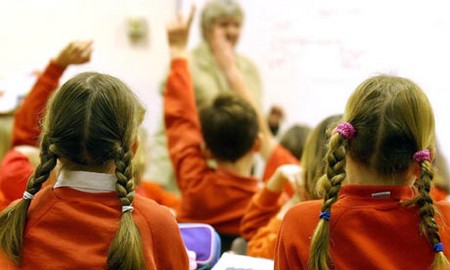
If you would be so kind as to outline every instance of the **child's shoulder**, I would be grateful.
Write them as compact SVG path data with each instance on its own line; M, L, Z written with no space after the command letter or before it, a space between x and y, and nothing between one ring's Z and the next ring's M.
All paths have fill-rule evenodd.
M291 210L290 211L297 213L307 214L312 213L317 213L317 211L318 209L320 214L320 210L323 203L323 200L310 200L308 201L301 202L293 206Z
M161 205L150 199L137 194L133 202L135 210L133 213L133 217L140 230L141 235L143 239L152 239L153 245L157 246L163 242L167 242L169 237L172 242L177 236L173 233L179 232L178 226L174 216L171 213L167 207Z
M133 204L139 214L143 216L147 223L155 221L159 221L163 222L165 220L169 220L170 223L175 219L169 210L169 208L159 204L153 200L143 196L139 194L137 194L134 199Z
M438 210L438 215L436 216L443 216L445 220L450 220L450 202L446 200L442 200L434 203Z
M313 223L316 223L319 219L319 215L321 211L321 207L323 202L323 200L311 200L309 201L301 202L293 206L287 213L285 219L287 220L291 219L293 220L297 220L302 223L307 221L308 222L313 221Z
M283 219L283 234L288 235L297 235L295 239L303 242L301 243L306 243L312 234L319 221L319 215L321 211L322 200L314 200L312 201L300 202L291 208L286 214Z

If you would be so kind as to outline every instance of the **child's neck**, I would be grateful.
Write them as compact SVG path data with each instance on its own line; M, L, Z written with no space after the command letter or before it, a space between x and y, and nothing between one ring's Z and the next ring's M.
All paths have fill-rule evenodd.
M412 169L407 170L404 174L394 175L389 177L383 176L371 169L369 169L355 162L347 156L346 161L346 183L354 185L368 185L391 186L401 186L405 185L408 186L412 186L416 178L414 174Z
M254 164L254 157L253 153L249 153L245 155L245 156L234 162L217 160L217 164L219 168L223 168L233 172L234 173L238 174L238 175L247 177L251 176L251 171Z

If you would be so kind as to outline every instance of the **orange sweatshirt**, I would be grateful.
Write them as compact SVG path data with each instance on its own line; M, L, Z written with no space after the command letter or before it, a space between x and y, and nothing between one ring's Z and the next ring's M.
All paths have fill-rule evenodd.
M157 202L158 204L163 205L169 207L173 209L177 209L180 204L180 198L176 194L165 191L161 186L155 183L149 181L143 180L136 188L136 193L148 198L150 198Z
M40 133L40 123L43 116L46 104L50 96L57 87L61 76L65 70L52 62L50 62L43 73L41 74L22 104L16 112L14 120L12 139L12 147L23 145L37 146ZM26 186L29 177L32 173L34 168L30 163L27 157L18 151L11 149L5 156L0 165L0 190L4 197L4 204L7 205L14 200L21 198Z
M251 200L241 221L240 232L241 236L247 240L249 240L254 237L258 229L266 225L272 217L274 217L279 211L282 205L288 200L288 196L280 192L273 192L264 187L264 188L253 196Z
M283 193L275 193L264 188L253 196L249 204L241 221L240 228L240 235L248 241L247 248L247 255L255 257L261 257L273 259L274 255L275 240L281 223L276 216L283 204L287 202L294 192L290 184L287 182ZM287 164L294 164L298 165L299 161L287 150L279 144L276 149L269 159L263 178L266 183L274 173L278 167Z
M431 189L430 190L430 196L432 197L433 201L436 201L447 200L448 193L445 189L432 185Z
M223 168L213 169L209 168L201 151L201 146L203 141L195 103L192 83L186 60L174 60L171 65L171 71L168 78L164 99L164 111L169 153L174 166L178 185L182 194L181 205L177 212L177 221L182 222L199 222L211 224L220 234L239 235L240 221L251 198L259 189L259 180L253 177L243 177ZM283 148L277 147L267 166L269 169L273 162L277 162L284 156L278 153Z
M392 270L397 269L429 269L432 264L435 255L430 244L419 230L420 219L418 209L414 207L403 207L400 202L414 197L414 192L411 188L402 186L390 187L346 185L341 188L339 200L332 207L330 221L330 251L333 265L332 269L363 269L367 270L376 269ZM275 253L275 269L285 270L296 269L307 269L311 236L318 222L322 201L317 200L299 203L290 209L283 220L277 241ZM443 216L436 215L440 234L446 257L450 257L450 228L444 224L450 224L450 203L442 201L435 204ZM386 198L378 198L372 196L376 194L381 196L382 192L390 192L390 196Z
M100 193L88 193L65 187L57 188L47 187L37 193L29 208L24 236L23 262L20 268L12 267L9 262L10 269L106 269L106 258L109 247L117 231L121 215L121 205L116 192ZM137 195L133 203L134 209L132 213L141 235L147 270L166 269L176 270L189 268L187 253L179 232L178 226L175 220L168 210L149 199ZM0 262L0 269L6 269L4 258Z
M241 222L241 236L245 238L248 242L247 247L247 255L255 257L260 257L272 259L274 258L274 251L276 239L281 222L276 216L283 204L288 200L288 196L283 193L275 193L265 188L254 195L248 206L244 216Z

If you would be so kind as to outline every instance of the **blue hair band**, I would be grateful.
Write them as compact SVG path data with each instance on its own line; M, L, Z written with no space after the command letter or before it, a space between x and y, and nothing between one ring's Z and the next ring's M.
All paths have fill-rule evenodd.
M444 247L442 243L438 243L433 246L433 250L435 253L442 252L444 251Z
M323 212L321 212L319 216L320 219L324 219L324 220L328 221L330 220L331 212L327 211Z

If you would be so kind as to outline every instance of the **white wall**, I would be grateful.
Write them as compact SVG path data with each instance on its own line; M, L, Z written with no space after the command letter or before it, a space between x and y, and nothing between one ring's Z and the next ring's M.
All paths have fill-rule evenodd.
M450 127L447 123L449 93L447 80L450 60L450 18L447 13L449 6L446 0L386 0L372 1L350 0L285 0L281 1L261 0L241 0L247 15L242 38L238 50L249 56L259 65L264 83L265 107L275 103L285 106L288 117L286 126L298 122L314 125L328 115L342 112L347 98L357 84L369 76L378 73L392 73L410 78L419 84L428 95L434 107L437 120L438 138L446 155L450 154ZM95 42L95 50L91 64L78 68L72 68L65 74L64 80L79 71L92 70L109 73L123 79L142 97L148 107L148 116L144 125L153 132L160 113L161 100L157 93L158 83L165 74L168 59L164 28L165 23L173 16L177 3L187 10L190 3L195 2L199 8L205 0L20 0L11 1L0 0L0 75L26 73L34 69L43 68L49 58L53 56L70 40L92 38ZM149 42L147 46L133 46L128 42L126 32L126 20L133 16L145 16L149 23ZM194 23L192 46L199 40L198 18Z
M70 67L63 76L62 81L66 80L75 74L84 71L92 70L112 74L122 79L135 90L147 106L148 112L145 124L149 129L154 129L153 116L159 112L160 98L157 92L157 83L165 74L168 59L167 46L164 29L165 24L173 14L175 9L174 1L166 0L136 0L130 1L120 0L21 0L10 1L0 0L0 76L9 77L19 74L27 74L32 70L43 69L50 58L55 56L68 42L77 39L94 39L94 52L90 64L77 67ZM127 18L144 16L148 22L148 42L146 46L135 46L129 42L127 34Z
M410 78L420 85L428 95L435 110L438 138L445 156L450 155L450 127L448 120L450 95L448 82L450 57L450 18L447 13L450 5L446 0L419 1L412 0L382 0L376 1L342 0L338 1L328 0L289 0L279 1L277 5L264 4L257 0L247 1L249 13L248 27L253 29L245 34L252 41L242 46L242 50L248 51L257 61L265 76L266 88L266 101L280 103L287 107L290 122L298 121L313 124L333 113L341 112L351 91L368 76L379 73L391 73Z

